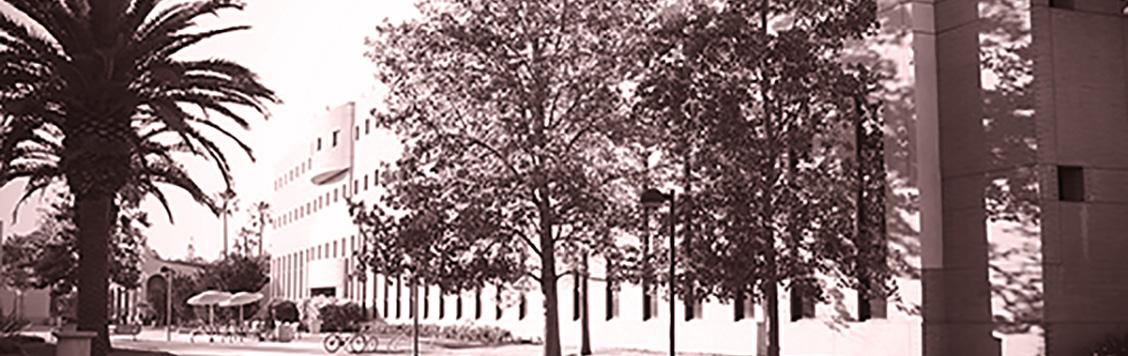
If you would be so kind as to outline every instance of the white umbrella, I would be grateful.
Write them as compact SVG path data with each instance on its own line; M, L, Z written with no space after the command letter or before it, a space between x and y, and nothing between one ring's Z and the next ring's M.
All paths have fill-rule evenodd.
M242 306L260 301L265 296L260 293L242 292L238 292L227 299L218 303L221 307L239 307L239 321L241 325L243 321L243 310Z
M230 293L216 290L208 290L195 295L188 299L187 304L195 306L207 306L209 310L209 325L212 325L214 320L214 311L213 306L230 299L232 296Z
M227 299L218 303L219 305L224 307L231 306L240 306L257 302L264 298L264 295L260 293L242 292L238 292Z
M233 296L230 293L216 290L209 290L197 294L189 298L186 302L190 305L197 306L208 306L215 305L230 299Z

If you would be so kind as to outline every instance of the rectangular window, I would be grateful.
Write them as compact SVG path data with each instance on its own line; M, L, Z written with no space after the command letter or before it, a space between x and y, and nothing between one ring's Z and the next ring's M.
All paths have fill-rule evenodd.
M383 316L389 316L389 308L390 290L389 285L390 281L387 276L383 276L384 282L383 292L384 297L383 302Z
M409 282L408 301L408 318L415 318L415 314L418 309L418 305L417 304L419 296L418 297L419 289L418 291L419 285L414 285Z
M371 126L370 125L370 121L371 120L367 119L365 121L365 134L369 134Z
M401 318L402 290L402 285L401 287L402 279L400 276L397 276L395 285L396 287L395 318Z
M1082 167L1074 166L1058 166L1058 175L1059 197L1061 201L1072 202L1081 202L1085 201L1085 186L1084 173Z
M463 315L463 297L462 293L457 294L456 305L456 314L455 319L462 319Z
M496 285L495 306L495 319L500 320L503 314L502 301L502 289L500 285Z
M353 193L354 195L359 193L359 181L355 179L353 181Z
M813 298L805 296L803 292L797 289L792 289L790 295L790 301L791 321L796 321L807 318L815 318L815 301Z
M481 291L482 289L478 288L475 291L475 319L481 319L482 315Z
M332 147L336 147L338 144L339 130L335 130L332 134Z
M887 319L887 302L885 298L874 296L867 296L865 292L859 290L857 294L859 315L858 318L859 321L866 321L872 319Z
M445 317L445 302L446 294L444 290L440 287L438 294L438 319L441 320Z
M520 296L518 310L519 314L517 319L522 320L526 317L527 311L527 297L523 292Z
M316 150L319 151L322 149L322 139L320 138L317 139Z
M356 126L354 129L354 141L359 140L360 135L360 131L359 126Z
M354 256L357 250L356 247L356 237L355 235L351 235L350 238L349 249L353 252Z
M335 189L333 191L333 201L334 203L338 202L339 198L339 191Z
M363 188L366 192L369 188L369 177L367 174L364 176L363 183Z
M687 321L702 318L703 307L700 299L695 297L691 295L685 303L685 320Z
M426 320L429 316L429 305L430 307L429 298L429 286L424 284L423 289L423 294L422 298L423 302L422 309L422 318Z
M605 297L605 320L611 320L619 316L619 291L613 282L609 280L606 284Z
M331 257L335 258L338 257L338 243L337 241L333 241L332 249L333 253L333 256Z

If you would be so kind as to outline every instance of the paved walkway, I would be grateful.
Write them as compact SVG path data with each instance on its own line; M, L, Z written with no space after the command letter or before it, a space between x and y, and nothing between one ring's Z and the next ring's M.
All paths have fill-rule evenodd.
M215 356L328 355L321 345L322 335L302 333L299 338L287 343L275 342L261 342L248 339L242 342L208 342L207 338L197 337L193 343L187 334L173 333L169 342L164 329L145 329L135 339L129 336L116 335L112 337L115 348L170 352L179 356ZM542 353L542 345L517 345L452 349L440 347L421 340L421 354L440 356L488 355L505 356L536 356ZM596 349L594 355L623 356L659 356L665 353L610 349ZM411 355L409 339L393 351L386 351L382 345L374 355ZM575 347L565 347L564 351L565 355L573 355L577 353ZM30 332L48 340L53 341L46 332ZM343 356L352 355L342 349L337 354Z

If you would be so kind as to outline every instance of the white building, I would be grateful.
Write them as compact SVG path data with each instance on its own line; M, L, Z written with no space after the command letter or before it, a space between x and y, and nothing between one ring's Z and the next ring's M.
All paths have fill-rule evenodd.
M392 323L409 323L411 315L409 286L394 279L368 274L366 283L360 283L352 256L361 248L355 228L348 213L345 198L354 196L370 204L375 201L381 141L366 111L350 103L332 109L315 119L317 127L276 172L274 207L275 225L268 244L273 259L271 268L272 294L282 299L299 300L316 295L330 295L364 304ZM835 303L817 306L794 303L785 291L781 297L781 339L786 354L853 355L909 355L921 352L921 319L894 307L895 303L874 303L871 320L858 321L857 292L842 290ZM599 261L592 261L592 274L587 281L592 346L665 350L668 344L669 306L665 297L646 298L640 286L624 285L617 291L609 290ZM442 325L463 323L500 326L523 338L540 338L543 334L543 296L531 283L525 288L490 287L457 295L441 295L437 287L419 286L421 323ZM763 310L745 302L711 301L688 307L681 300L675 302L678 351L732 354L756 354ZM559 279L559 305L562 343L567 350L576 350L580 342L580 286L575 274ZM919 296L919 282L906 280L899 283L903 296ZM904 305L917 303L909 297Z

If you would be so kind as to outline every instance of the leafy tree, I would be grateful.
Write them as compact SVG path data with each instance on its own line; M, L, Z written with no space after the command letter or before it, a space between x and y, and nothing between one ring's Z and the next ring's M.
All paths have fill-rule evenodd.
M79 329L98 332L92 355L103 356L109 351L106 301L114 198L124 186L135 185L141 193L154 195L164 203L164 196L155 184L169 184L187 190L196 200L219 212L214 203L188 176L170 155L174 152L185 152L214 160L228 186L232 182L225 157L210 135L216 133L235 140L249 155L249 148L219 124L222 116L245 128L249 124L231 107L249 107L265 115L265 102L276 100L273 93L258 82L254 74L238 64L221 59L185 60L173 58L180 51L213 36L248 28L243 25L193 33L198 17L226 9L240 9L243 4L232 0L206 0L174 3L161 7L158 0L4 0L18 11L18 16L0 16L1 81L6 83L0 94L0 185L26 177L28 193L40 190L58 181L64 181L74 198L74 221L78 238Z
M818 276L840 277L848 287L865 284L869 290L886 292L890 269L882 258L884 220L872 219L885 213L872 208L884 205L883 167L857 163L856 157L881 158L880 147L853 148L855 139L864 145L881 139L881 126L874 107L866 103L875 78L865 68L843 64L840 55L846 42L863 37L875 27L876 3L869 1L759 1L686 2L663 13L650 38L647 70L639 87L639 113L655 139L645 143L664 153L664 166L657 170L657 178L682 187L676 220L682 224L679 261L683 269L674 282L683 298L690 301L710 296L727 299L746 297L767 302L770 355L779 355L778 285L782 284L804 298L822 299L826 287ZM853 190L862 195L841 194ZM658 258L654 263L671 263Z
M68 194L60 193L49 206L40 212L45 216L40 220L38 228L26 235L18 236L21 244L20 250L29 253L21 256L21 260L28 260L26 267L31 274L30 285L35 288L50 288L53 296L61 296L72 292L76 288L77 268L77 237L73 222L74 212L71 206L72 200ZM136 203L122 199L118 200L125 208L117 211L117 218L113 228L109 247L111 255L109 280L126 288L138 288L140 284L140 274L141 252L146 244L146 238L143 229L148 228L147 214L140 210Z
M465 243L490 252L491 263L469 267L479 269L518 264L545 294L545 356L560 355L557 295L558 265L578 259L578 253L610 238L607 215L636 191L624 183L629 166L620 165L618 158L623 131L629 129L626 102L630 74L635 71L634 49L650 11L649 1L617 0L510 2L434 0L419 3L421 17L404 23L379 27L370 54L381 80L390 86L389 114L379 116L377 121L406 139L406 151L396 167L401 171L389 183L389 190L420 219L453 220ZM427 190L436 197L427 205L416 205L416 194Z
M269 281L267 261L269 261L266 256L249 256L233 254L205 266L203 270L197 275L197 281L205 290L212 289L225 291L233 293L242 292L259 292Z
M198 282L195 276L188 274L173 274L172 280L173 296L172 294L174 310L172 323L177 324L182 323L196 318L194 307L187 304L187 300L193 296L205 290ZM163 276L160 282L150 285L150 293L147 294L147 301L149 306L151 306L157 323L163 325L167 323L168 319L166 318L168 301L167 296L168 285Z
M22 310L24 291L34 287L35 272L34 267L40 246L36 237L29 235L16 235L6 239L1 246L2 250L3 262L0 268L6 286L15 290L17 295L13 308L15 317L19 318Z

